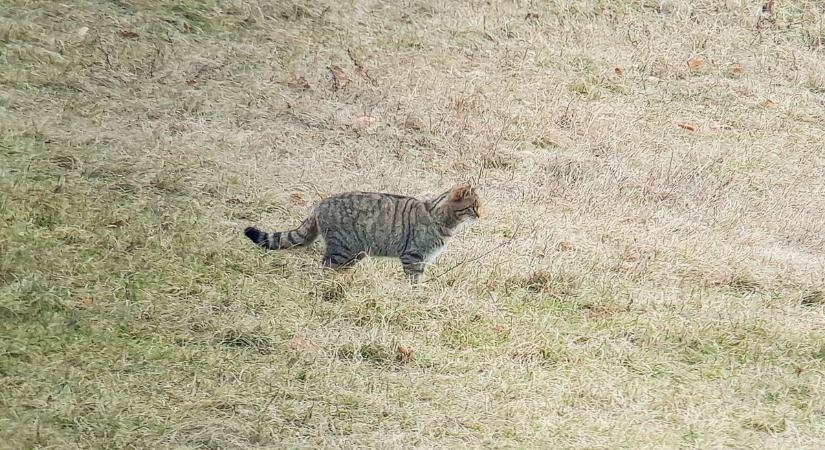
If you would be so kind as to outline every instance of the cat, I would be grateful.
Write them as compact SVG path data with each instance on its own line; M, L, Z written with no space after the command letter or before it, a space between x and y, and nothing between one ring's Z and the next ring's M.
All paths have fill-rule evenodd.
M469 186L459 186L451 189L432 199L423 201L416 198L386 193L354 192L340 194L326 198L317 204L311 214L297 228L288 231L267 233L253 227L246 228L243 233L257 245L266 249L284 249L308 245L321 235L326 243L322 265L331 268L349 267L366 256L398 257L405 273L413 284L418 284L426 266L434 261L442 251L447 241L459 225L477 220L479 216L480 201L474 189Z

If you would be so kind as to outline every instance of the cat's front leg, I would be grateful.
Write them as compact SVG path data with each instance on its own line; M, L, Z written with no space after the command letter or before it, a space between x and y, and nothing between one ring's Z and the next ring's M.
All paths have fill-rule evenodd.
M411 284L415 284L419 283L425 268L424 260L422 255L414 252L407 252L400 256L401 263L405 273L409 277Z

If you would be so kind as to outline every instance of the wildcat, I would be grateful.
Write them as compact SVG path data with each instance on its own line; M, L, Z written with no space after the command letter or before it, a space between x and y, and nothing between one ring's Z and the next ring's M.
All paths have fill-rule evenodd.
M266 249L284 249L311 244L320 234L324 239L326 246L322 263L325 267L338 268L350 266L365 256L399 257L403 268L412 283L418 282L427 264L432 263L442 251L447 241L460 224L478 219L480 202L475 190L467 185L451 189L432 199L422 201L415 198L385 193L358 192L344 193L326 198L316 205L312 213L295 230L267 233L253 227L246 228L244 234L256 244Z

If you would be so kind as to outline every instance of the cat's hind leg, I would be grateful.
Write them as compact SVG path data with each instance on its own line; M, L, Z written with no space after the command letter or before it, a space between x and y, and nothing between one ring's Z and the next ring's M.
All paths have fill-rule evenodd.
M352 267L355 263L362 259L367 255L363 252L353 255L337 253L325 253L325 254L322 260L322 265L329 268L338 269Z
M325 253L321 263L325 267L336 269L350 267L366 256L365 252L358 250L354 250L345 245L342 239L334 235L327 235L325 238Z

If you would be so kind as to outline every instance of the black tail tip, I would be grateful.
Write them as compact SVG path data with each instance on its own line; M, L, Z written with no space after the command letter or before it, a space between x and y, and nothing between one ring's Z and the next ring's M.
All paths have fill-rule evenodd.
M259 245L265 233L262 232L256 228L252 227L247 227L244 231L245 236L255 243Z

